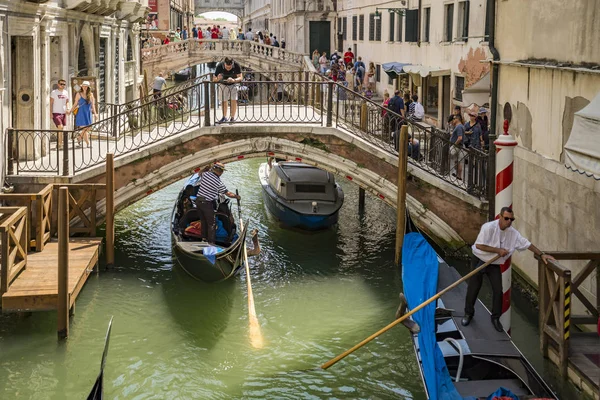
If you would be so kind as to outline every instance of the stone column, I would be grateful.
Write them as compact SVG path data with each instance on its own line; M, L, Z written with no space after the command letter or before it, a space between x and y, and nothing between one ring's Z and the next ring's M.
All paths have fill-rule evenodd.
M40 40L40 67L41 71L40 82L40 104L42 112L41 113L41 129L51 129L52 123L50 120L49 101L49 97L51 89L50 84L50 45L46 25L40 25L39 42Z

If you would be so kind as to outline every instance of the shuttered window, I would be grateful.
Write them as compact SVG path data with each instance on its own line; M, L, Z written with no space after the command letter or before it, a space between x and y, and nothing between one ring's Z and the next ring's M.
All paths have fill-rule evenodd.
M343 33L343 40L347 40L347 17L343 17L342 23Z
M375 39L375 14L370 14L369 17L369 41L374 41Z
M357 40L358 28L358 18L357 16L353 16L352 19L352 40L355 41Z
M445 30L444 41L449 42L451 42L453 38L453 21L454 5L452 4L447 4L445 7Z
M364 15L360 15L359 18L359 40L364 40Z
M417 42L418 36L418 10L406 10L406 19L405 42Z
M379 82L381 81L381 65L377 64L376 67L376 81Z
M389 13L390 18L389 31L389 41L392 42L394 41L395 27L395 13Z
M430 22L431 8L424 8L423 23L423 42L430 42Z
M381 41L382 35L382 26L381 28L382 23L382 19L380 16L380 18L375 20L375 40L377 41Z

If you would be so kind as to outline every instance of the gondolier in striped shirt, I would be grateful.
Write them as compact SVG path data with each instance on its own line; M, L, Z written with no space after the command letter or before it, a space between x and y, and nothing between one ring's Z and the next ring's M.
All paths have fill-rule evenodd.
M223 163L215 162L209 171L202 173L200 183L198 187L196 202L196 206L202 217L202 222L201 227L203 237L210 243L215 243L215 214L217 206L217 201L220 194L233 198L241 199L241 197L227 190L220 178L226 168Z

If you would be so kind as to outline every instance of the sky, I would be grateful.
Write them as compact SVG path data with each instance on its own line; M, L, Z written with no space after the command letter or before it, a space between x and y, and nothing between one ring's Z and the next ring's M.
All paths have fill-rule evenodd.
M211 12L207 12L199 15L205 16L208 19L224 18L230 21L236 22L238 18L234 15L226 12L220 12L215 11Z

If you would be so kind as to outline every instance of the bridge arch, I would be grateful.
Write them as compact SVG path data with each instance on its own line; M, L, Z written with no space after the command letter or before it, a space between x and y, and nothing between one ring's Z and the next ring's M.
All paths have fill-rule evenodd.
M170 154L156 155L141 154L137 161L121 166L117 163L117 188L115 195L115 206L119 211L158 190L192 174L217 160L227 163L253 158L272 156L298 160L318 167L345 178L374 195L391 207L396 208L397 188L395 182L385 177L386 161L374 155L374 159L382 168L375 170L367 167L370 163L361 164L363 157L359 156L357 162L328 150L327 145L314 138L307 142L298 142L285 137L259 137L247 136L233 140L227 140L193 151L188 151L185 155L176 150ZM440 244L452 244L452 247L460 247L464 242L460 235L440 218L410 195L407 199L409 209L420 227ZM99 210L102 214L104 204L100 203Z

